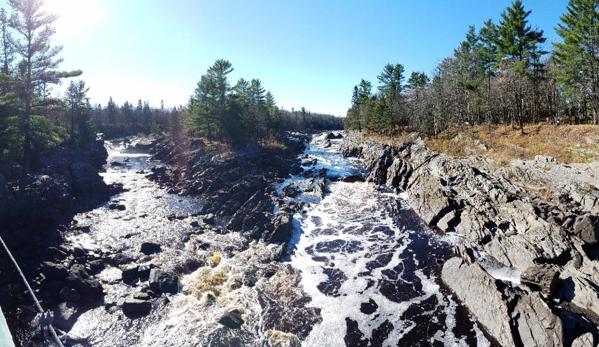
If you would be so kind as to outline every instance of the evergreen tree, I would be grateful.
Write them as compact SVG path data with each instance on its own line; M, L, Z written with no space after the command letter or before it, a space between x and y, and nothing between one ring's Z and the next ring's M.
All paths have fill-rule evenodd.
M84 81L81 80L76 83L72 81L70 83L65 94L65 101L67 105L70 118L70 125L69 132L70 142L75 145L83 147L91 143L94 139L93 132L93 125L91 119L91 107L86 93L90 90L86 86Z
M558 81L564 84L567 95L572 96L576 91L581 90L591 103L594 123L599 125L599 4L598 0L570 0L567 6L567 12L560 17L562 23L555 28L557 34L561 36L564 42L554 43L554 56L558 65L557 71Z
M521 0L515 0L511 6L501 13L501 20L498 27L498 35L495 43L497 47L500 67L505 71L512 74L512 83L515 84L513 94L515 107L514 112L514 116L522 133L523 133L524 107L524 84L527 78L532 77L531 72L540 58L545 52L540 49L540 44L544 43L546 39L543 36L543 31L532 30L528 23L527 17L530 15L531 11L525 11L523 6Z
M9 21L9 26L21 36L13 41L15 51L21 58L19 65L19 73L14 76L19 89L19 96L22 106L19 111L17 134L12 134L22 138L21 150L23 174L28 173L32 155L55 143L58 135L56 130L47 119L40 115L40 92L44 92L48 84L56 84L63 78L81 75L81 71L63 72L56 70L62 59L57 56L63 47L50 45L50 40L55 30L50 26L58 17L42 11L43 0L9 0L9 4L13 11Z

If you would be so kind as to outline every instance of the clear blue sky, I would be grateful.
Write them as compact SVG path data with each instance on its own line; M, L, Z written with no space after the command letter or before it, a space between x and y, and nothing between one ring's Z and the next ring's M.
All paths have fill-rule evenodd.
M158 107L162 99L166 106L185 105L200 78L216 59L228 59L236 70L230 75L233 84L240 78L260 78L263 86L273 94L278 105L287 109L304 107L311 111L344 116L350 104L352 88L363 78L376 84L376 77L387 63L402 63L408 76L413 71L424 71L429 75L439 61L449 56L464 38L469 25L481 26L485 20L491 18L497 23L502 12L512 1L486 0L353 1L313 0L213 0L47 0L47 10L61 16L55 24L57 31L53 41L64 46L62 69L82 69L92 103L106 104L110 95L119 105L126 101L136 104L138 99L149 101L151 106ZM551 48L550 41L558 39L553 29L565 11L567 0L522 0L526 10L532 10L528 23L544 31L548 39L547 48ZM59 93L66 88L64 84L53 88Z

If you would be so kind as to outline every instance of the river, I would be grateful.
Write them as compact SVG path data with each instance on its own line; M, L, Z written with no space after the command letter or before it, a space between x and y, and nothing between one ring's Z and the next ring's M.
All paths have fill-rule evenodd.
M67 242L94 254L118 254L133 264L178 272L181 286L179 293L152 298L152 312L145 317L130 319L124 316L119 308L126 299L147 292L147 281L126 284L121 281L122 270L131 265L108 266L97 275L106 290L104 305L83 313L68 334L73 340L92 346L423 346L491 346L466 310L440 284L440 269L457 237L437 234L423 225L407 204L403 194L361 182L344 182L340 178L360 175L359 162L341 157L338 140L331 140L331 147L325 148L321 142L312 141L303 156L307 171L325 172L329 182L326 195L322 199L310 192L300 193L295 199L304 204L303 211L294 215L294 235L283 260L274 259L279 246L247 241L239 233L222 233L220 224L204 225L194 213L201 207L201 199L171 194L145 176L157 162L146 155L122 153L118 146L112 144L104 178L107 183L121 183L126 191L113 197L109 203L75 217L76 225L89 227L89 232L67 234ZM218 323L219 317L235 308L243 316L244 324L240 329L229 329ZM279 191L290 184L302 189L315 180L312 176L297 175L276 186ZM142 242L153 242L161 245L161 252L148 256L139 253ZM110 204L125 206L124 210L110 208Z

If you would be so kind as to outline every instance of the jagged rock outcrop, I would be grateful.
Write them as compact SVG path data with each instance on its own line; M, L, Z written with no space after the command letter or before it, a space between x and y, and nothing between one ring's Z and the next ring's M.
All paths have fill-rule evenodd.
M504 299L502 294L498 290L494 279L483 269L477 264L468 265L460 258L455 257L450 259L444 264L442 272L442 279L456 294L461 301L463 301L472 313L491 335L497 339L501 345L507 347L516 345L513 338L510 323L510 314L507 303Z
M292 173L301 172L300 162L295 158L303 151L305 144L301 141L285 140L285 148L267 148L250 141L238 148L223 151L221 147L205 145L201 140L177 139L167 138L157 144L153 150L154 156L167 164L156 166L148 177L170 187L171 192L183 194L202 195L205 202L198 214L209 215L228 220L224 231L240 232L255 240L262 239L274 243L287 243L291 235L291 223L285 214L273 214L274 201L278 197L271 184L276 180L282 180ZM321 189L323 196L326 190L324 183L315 183L314 190ZM329 141L337 136L327 134L320 140Z
M403 190L407 193L409 204L425 223L442 232L453 231L464 237L464 243L456 248L457 254L465 258L448 261L443 269L443 279L496 339L505 345L559 345L574 339L564 336L578 333L574 328L559 325L559 317L563 309L552 306L552 300L577 307L576 312L590 312L594 317L586 316L599 325L597 310L599 278L596 274L599 267L597 246L598 242L599 190L599 163L560 165L553 157L539 156L530 161L514 160L509 167L503 167L488 159L482 159L474 156L458 159L431 153L418 136L399 144L383 144L366 141L361 133L349 132L345 137L342 148L344 155L363 157L365 165L370 171L367 181ZM495 285L494 280L478 263L481 254L502 265L523 271L522 282L528 286L529 292L511 289L509 284ZM496 311L492 320L485 312L490 306ZM594 334L598 333L596 328L586 324L585 328ZM504 317L493 327L496 317ZM494 301L495 305L484 305L490 301ZM580 313L567 312L575 316ZM511 325L509 332L505 324Z

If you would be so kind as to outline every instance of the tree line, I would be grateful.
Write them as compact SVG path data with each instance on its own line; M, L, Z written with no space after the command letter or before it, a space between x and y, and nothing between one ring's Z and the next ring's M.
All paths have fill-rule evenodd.
M375 92L371 82L363 79L353 88L352 103L345 121L345 128L387 134L408 129L434 136L451 127L463 125L485 125L509 124L523 132L524 124L543 122L580 124L585 123L599 124L599 3L595 0L570 0L555 31L564 41L552 44L552 51L546 51L544 31L530 27L528 20L531 11L524 8L521 0L516 0L501 13L499 24L488 20L477 30L474 25L470 26L464 39L454 51L453 55L441 60L430 77L423 72L412 72L407 80L403 64L387 64L377 78L379 83Z
M169 109L162 102L159 108L151 107L148 101L139 100L136 105L127 101L119 106L110 98L105 106L98 104L92 106L87 95L89 88L83 80L70 81L62 97L55 97L52 88L63 80L81 76L82 70L62 71L58 68L62 60L60 54L62 47L53 45L51 41L55 31L52 25L58 16L44 12L44 0L8 0L10 13L0 8L0 159L20 162L24 176L46 150L59 146L86 147L93 143L97 133L102 133L108 138L121 137L134 134L167 131L176 135L185 134L233 142L251 139L261 141L279 136L286 129L305 129L313 126L323 128L334 126L331 116L316 114L303 114L300 120L277 107L273 95L265 90L259 79L241 79L233 86L226 77L233 71L232 64L225 60L217 60L200 79L187 105Z

